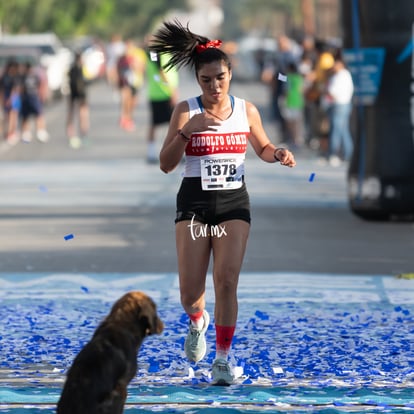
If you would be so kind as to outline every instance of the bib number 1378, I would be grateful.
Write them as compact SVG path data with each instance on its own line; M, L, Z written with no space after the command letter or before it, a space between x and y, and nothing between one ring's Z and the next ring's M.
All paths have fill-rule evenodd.
M201 172L202 186L203 190L222 190L239 188L242 184L242 173L238 170L237 159L228 157L221 156L220 158L208 157L201 157Z
M208 165L204 167L208 176L234 176L236 173L237 169L236 164L217 164L213 165Z

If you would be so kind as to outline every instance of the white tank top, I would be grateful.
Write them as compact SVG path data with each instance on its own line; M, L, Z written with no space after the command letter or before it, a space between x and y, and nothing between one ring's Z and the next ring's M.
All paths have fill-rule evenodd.
M230 96L232 103L233 111L229 118L223 121L221 125L217 127L217 131L211 131L199 132L191 134L191 139L186 148L186 159L184 173L184 177L202 177L203 190L233 189L241 186L244 173L244 163L250 129L247 117L245 100L236 97ZM200 98L195 97L187 100L189 107L189 114L190 118L195 115L204 112Z

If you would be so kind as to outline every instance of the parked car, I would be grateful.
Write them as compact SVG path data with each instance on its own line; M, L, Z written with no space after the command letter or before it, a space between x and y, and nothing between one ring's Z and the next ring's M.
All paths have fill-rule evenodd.
M68 84L67 75L72 57L72 52L63 46L59 38L53 33L42 33L38 34L16 34L18 35L5 34L0 37L0 45L4 47L23 47L32 48L40 52L40 63L46 70L48 82L48 86L53 96L60 96L68 93Z

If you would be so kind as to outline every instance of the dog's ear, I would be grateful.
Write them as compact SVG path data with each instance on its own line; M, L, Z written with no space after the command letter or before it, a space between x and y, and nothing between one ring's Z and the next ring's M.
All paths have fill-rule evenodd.
M114 304L111 313L115 320L124 321L129 321L131 327L137 327L141 335L149 335L159 333L161 333L163 329L163 324L157 314L157 310L156 305L153 300L142 292L136 291L132 292L128 292Z
M141 319L140 323L144 326L145 326L145 335L152 335L154 332L155 334L153 324L151 319L153 319L148 315L141 315Z
M164 327L162 322L158 316L156 307L154 303L149 303L141 307L141 311L139 317L140 323L145 329L145 335L158 334L162 332Z

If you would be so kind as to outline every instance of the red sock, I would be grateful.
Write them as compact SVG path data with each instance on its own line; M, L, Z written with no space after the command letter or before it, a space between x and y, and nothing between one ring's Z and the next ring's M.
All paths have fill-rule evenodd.
M194 327L195 325L197 328L199 324L200 326L199 322L203 317L203 310L196 313L188 315Z
M227 357L230 349L235 330L235 326L224 326L216 325L216 357L219 358Z

